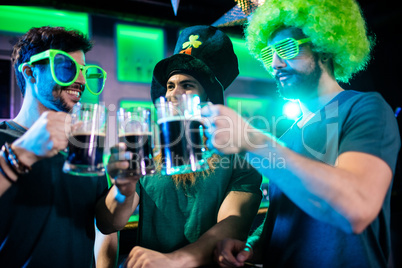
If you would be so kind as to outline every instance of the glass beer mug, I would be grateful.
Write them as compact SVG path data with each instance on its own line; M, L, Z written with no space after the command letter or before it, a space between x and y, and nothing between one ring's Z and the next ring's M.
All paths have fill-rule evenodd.
M131 153L131 158L129 161L129 169L120 172L119 176L150 175L155 174L155 166L153 158L153 131L151 117L151 110L139 107L138 107L136 108L129 108L125 109L121 108L117 111L118 136L119 142L125 143L127 147L127 151Z
M69 136L68 151L68 155L63 167L63 172L79 176L100 176L105 174L105 168L103 162L103 153L105 145L106 127L106 116L107 112L105 106L100 104L78 103L73 107L71 114L71 132Z
M160 97L155 103L157 111L157 121L159 128L159 138L162 157L161 173L165 175L170 175L188 173L205 170L209 168L207 160L209 154L206 148L204 137L204 127L201 120L201 109L199 96L194 94L184 94L177 96L173 96L169 98Z

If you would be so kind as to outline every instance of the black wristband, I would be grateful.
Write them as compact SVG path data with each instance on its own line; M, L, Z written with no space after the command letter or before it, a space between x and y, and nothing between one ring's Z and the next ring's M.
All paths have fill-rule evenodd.
M31 170L31 168L27 166L20 162L8 143L5 143L2 148L2 151L7 161L7 164L18 174L28 174Z

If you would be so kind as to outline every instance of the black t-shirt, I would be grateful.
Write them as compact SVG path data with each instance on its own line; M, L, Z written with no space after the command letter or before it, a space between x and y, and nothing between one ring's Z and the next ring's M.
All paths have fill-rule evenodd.
M264 244L264 267L386 267L390 253L390 188L388 191L379 215L361 234L348 234L333 226L315 219L307 214L296 205L274 184L270 184L269 189L270 206L268 212L260 242ZM400 146L400 138L397 124L392 111L389 106L378 93L362 93L354 91L344 91L339 94L313 117L301 129L295 123L281 138L288 148L309 158L334 165L337 158L342 152L353 151L362 152L374 155L384 160L394 173L398 153Z
M98 199L107 192L108 185L106 176L96 177L86 177L74 176L63 173L62 168L66 158L60 153L54 157L42 159L34 164L31 172L27 175L20 176L18 181L8 189L0 199L0 267L70 267L91 267L93 263L93 251L95 234L94 227L95 206ZM0 147L6 142L11 143L26 131L11 122L1 122L0 127Z

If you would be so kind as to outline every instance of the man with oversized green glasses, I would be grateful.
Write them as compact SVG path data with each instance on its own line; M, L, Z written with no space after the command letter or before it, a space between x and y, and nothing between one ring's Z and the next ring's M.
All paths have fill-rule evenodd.
M95 236L94 219L102 232L114 232L112 212L104 204L106 200L114 200L114 191L108 192L108 184L106 176L92 177L78 177L64 173L62 169L65 158L60 152L67 147L70 117L67 113L80 99L82 92L87 89L95 94L99 94L103 89L106 73L97 66L85 65L85 55L92 47L92 43L80 32L67 30L61 27L31 28L14 46L12 60L18 84L24 97L21 109L15 118L0 123L0 267L95 267L93 257ZM119 211L124 204L120 203L113 206Z
M78 63L72 56L65 52L60 50L54 49L50 49L32 56L29 61L29 62L21 64L18 69L21 73L24 67L24 66L31 65L43 60L48 59L50 63L50 68L53 80L60 86L69 86L74 83L77 79L81 70L86 82L86 87L91 93L95 95L99 95L103 90L105 83L107 74L103 69L98 66L94 65L88 65L84 66Z

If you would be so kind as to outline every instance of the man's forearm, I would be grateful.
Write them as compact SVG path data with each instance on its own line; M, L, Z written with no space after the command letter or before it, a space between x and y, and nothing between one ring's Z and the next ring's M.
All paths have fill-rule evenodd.
M359 232L377 216L387 189L387 181L391 181L392 173L384 161L371 155L355 152L347 152L338 156L337 166L333 166L307 158L294 152L283 145L275 142L274 138L262 133L257 135L256 142L266 142L265 148L249 149L246 157L259 172L269 178L271 183L276 185L298 206L312 217L338 227L347 232ZM256 166L256 158L260 164L272 155L283 160L283 165L266 168L262 165Z
M218 223L201 236L197 241L171 253L172 257L177 261L178 265L177 267L198 267L210 263L213 259L213 252L218 241L228 238L245 239L247 233L250 227L244 225L244 220L237 216L230 216Z
M132 214L137 206L139 200L138 196L134 191L134 194L130 196L124 196L120 194L115 184L109 191L107 195L103 199L98 202L97 209L97 224L99 229L105 234L117 231L123 229Z

